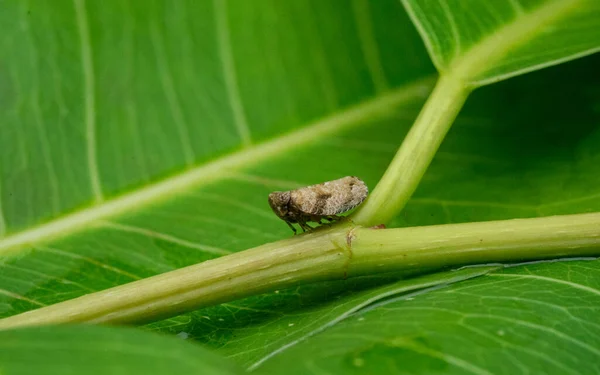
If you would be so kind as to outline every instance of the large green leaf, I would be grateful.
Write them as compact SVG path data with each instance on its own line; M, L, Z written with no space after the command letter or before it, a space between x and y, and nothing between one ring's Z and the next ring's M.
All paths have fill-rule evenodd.
M496 81L594 53L600 50L600 3L592 0L513 0L502 1L453 0L402 0L416 25L438 70L453 75L457 75L473 83L482 84Z
M199 311L198 319L193 322L181 320L176 324L172 322L163 322L151 325L150 328L165 330L174 334L183 334L217 349L222 354L235 359L239 363L251 370L257 368L277 354L324 331L374 303L393 297L409 296L453 283L480 276L497 268L493 266L474 268L422 276L393 282L397 278L409 275L387 275L376 277L363 278L342 283L321 283L299 289L278 291L267 298L252 298Z
M597 320L600 303L600 266L587 262L563 262L550 267L543 263L491 273L484 277L434 290L428 293L387 300L351 317L310 340L302 342L265 362L258 373L315 374L323 373L352 374L394 373L403 374L505 374L528 373L561 374L591 374L600 372L600 325Z
M193 373L225 375L243 373L229 361L195 345L189 344L178 338L161 336L128 328L109 328L89 326L68 326L66 327L54 327L30 328L0 332L0 368L5 375L54 374L58 375L77 374L154 374Z
M354 19L365 16L333 2L308 1L290 4L267 0L252 4L244 1L224 2L132 2L86 3L82 0L46 3L7 1L0 20L3 25L2 71L3 95L2 193L3 231L7 235L25 230L76 209L81 211L138 187L188 171L226 153L241 150L249 136L253 144L299 128L376 94L371 73L386 77L386 85L395 87L416 80L431 70L408 23L398 29L395 24L402 15L400 6L391 1L376 5L372 12L391 15L372 29L363 30ZM412 51L415 60L400 66L390 59L374 56L378 65L369 70L364 55L362 43L377 44L382 56ZM272 33L273 21L278 23L279 32ZM319 16L334 22L319 22ZM333 43L343 36L345 43Z
M395 219L393 225L401 226L464 222L472 220L491 220L600 211L598 155L596 145L600 140L600 93L593 88L600 83L600 76L590 81L589 73L600 61L596 57L526 76L477 91L462 113L416 193L403 214ZM321 284L288 290L229 303L151 326L176 334L183 332L252 368L259 369L292 348L307 337L306 346L323 331L339 323L339 317L354 316L368 298L389 297L384 293L395 285L377 286L393 280L392 276L381 275L376 279ZM596 276L600 262L593 260L577 264L541 263L533 267L515 268L510 271L545 274L564 282L576 282L597 290L600 279ZM386 153L391 157L395 149L386 138L394 130L390 127L381 127L369 134L357 132L349 144L371 154ZM532 282L531 278L524 286L534 292L539 289L540 295L531 295L535 299L552 299L556 309L569 309L573 302L562 294L547 290L549 281ZM472 295L447 302L457 306L489 298L507 297L505 289L473 288ZM596 308L591 298L573 324L585 320L584 326L598 324L594 314L585 313ZM524 359L522 350L508 346L505 355L515 357L525 365L538 366L528 357ZM545 328L550 328L553 323L551 315L538 314ZM444 321L459 337L466 328ZM382 323L381 335L393 335L395 331ZM348 368L331 367L331 373L346 373ZM566 293L580 294L582 290L571 286ZM409 322L416 324L421 321L416 314ZM547 345L545 337L539 337L538 345ZM299 362L309 359L311 354L297 357ZM414 287L419 288L420 279L411 279ZM440 282L451 275L437 274ZM486 368L491 364L481 359L480 366ZM360 292L361 287L370 287L369 292ZM583 328L575 333L586 337ZM517 313L506 312L505 317L511 317ZM575 271L578 277L574 280L570 279ZM490 353L496 352L498 348L490 347ZM478 348L488 356L485 347ZM423 373L429 373L425 367L420 367ZM396 287L406 285L403 280ZM570 345L566 340L560 345ZM427 299L434 306L434 299ZM266 173L268 166L260 171Z
M384 153L365 159L359 149L347 154L345 145L325 146L317 142L336 141L342 132L360 125L382 122L395 129L398 122L380 117L404 105L403 126L394 131L401 137L431 85L418 83L433 70L400 4L392 0L369 7L373 16L330 2L311 1L299 2L262 1L252 5L244 0L235 2L111 2L7 2L0 20L4 26L1 79L5 93L0 114L4 122L1 158L2 266L2 316L11 315L289 236L289 229L270 212L265 196L274 189L356 173L374 185L389 159ZM396 90L378 94L372 77L376 75ZM412 50L413 59L400 67L391 57ZM245 147L239 128L248 127L254 147ZM248 169L275 163L269 176ZM245 120L240 120L238 104L242 103ZM273 22L280 24L279 32L272 33ZM381 20L367 28L372 16ZM362 52L377 53L367 59ZM321 23L319 17L335 20Z
M351 174L361 176L372 187L378 181L432 86L427 77L434 71L408 18L397 1L249 1L45 2L3 1L0 59L0 115L3 125L0 148L0 263L0 316L8 316L290 236L288 227L272 215L265 200L269 191L305 185ZM419 225L597 211L600 207L597 197L598 164L599 78L594 74L599 59L590 58L477 92L465 109L407 209L392 225ZM302 287L207 309L156 324L151 328L188 335L249 366L311 332L310 322L321 321L327 328L339 322L326 313L341 297L338 317L358 311L369 298L378 298L398 286L384 285L399 278L375 275L364 279ZM561 264L543 264L534 270L539 273L560 271ZM423 287L419 279L399 282L409 290ZM556 305L566 308L571 300L555 293ZM432 282L444 283L451 274L432 275ZM484 288L476 288L476 300L492 293ZM533 367L517 350L507 352ZM587 286L593 288L597 278L591 276ZM566 283L568 273L555 276ZM458 324L447 328L461 332Z

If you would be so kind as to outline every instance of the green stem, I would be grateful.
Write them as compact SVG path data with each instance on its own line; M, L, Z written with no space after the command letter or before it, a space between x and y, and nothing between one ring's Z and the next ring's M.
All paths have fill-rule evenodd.
M600 213L592 213L527 219L517 219L498 221L403 228L377 231L360 230L352 243L353 257L347 274L371 274L404 268L441 267L497 262L519 262L564 257L587 256L600 256Z
M541 218L392 229L374 229L352 226L347 223L241 252L88 295L0 320L0 329L32 325L86 322L115 324L148 322L208 306L295 285L322 280L332 280L381 272L407 269L454 266L469 264L495 262L513 262L561 257L588 256L600 256L600 213Z
M345 253L347 229L340 226L263 245L258 247L112 288L0 320L0 328L28 325L87 322L96 323L144 323L175 315L202 307L229 301L304 282L343 278L349 256Z
M367 201L357 211L352 217L353 222L361 225L368 226L389 222L404 206L416 189L421 179L436 153L440 145L469 94L471 89L468 85L452 76L441 75L435 88L385 173Z

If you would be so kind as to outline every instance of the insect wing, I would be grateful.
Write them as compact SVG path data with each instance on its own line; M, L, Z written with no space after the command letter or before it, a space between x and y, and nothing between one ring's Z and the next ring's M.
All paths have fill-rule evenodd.
M323 216L334 215L346 212L354 208L364 201L368 193L368 189L363 181L355 177L346 177L339 179L295 190L291 192L291 201L297 210L308 215Z

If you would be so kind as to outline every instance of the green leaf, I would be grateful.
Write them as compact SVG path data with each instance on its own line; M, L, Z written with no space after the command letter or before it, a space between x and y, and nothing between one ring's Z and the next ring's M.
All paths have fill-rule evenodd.
M0 331L0 367L5 375L49 374L63 375L72 374L141 374L145 373L158 374L187 373L218 374L242 374L241 370L237 369L231 362L212 353L196 345L185 342L180 338L162 336L128 328L110 328L94 326L54 326L4 331Z
M391 0L368 7L369 13L318 1L295 2L263 1L252 5L244 0L230 2L154 1L141 5L136 2L8 2L0 18L5 31L1 53L7 69L0 69L4 98L0 112L5 128L1 141L0 220L2 266L0 315L7 316L154 275L290 236L289 228L272 214L266 199L270 191L318 182L357 173L373 186L388 162L388 153L363 157L361 149L347 152L343 132L371 124L389 127L400 140L432 84L422 79L434 72L401 5ZM245 147L236 113L238 100L242 104L253 147ZM413 58L401 66L391 57L413 50ZM378 92L372 76L384 77L390 91ZM402 108L401 124L390 116ZM280 32L272 33L273 21L278 23ZM236 61L232 72L227 56ZM373 16L380 21L368 27ZM333 43L345 35L345 43ZM337 21L323 23L319 17ZM362 50L375 54L366 58Z
M525 76L476 91L455 124L415 195L403 213L392 222L390 226L414 226L493 220L600 211L600 199L597 188L600 184L597 144L600 140L600 132L596 124L600 121L600 95L594 87L600 83L597 76L589 74L600 61L598 56ZM350 302L362 303L361 294L375 295L395 278L388 275L378 275L371 278L305 286L228 303L150 326L174 334L183 332L243 364L261 369L256 363L266 357L265 366L279 357L295 351L295 345L299 338L310 335L302 345L307 346L341 322L326 318L342 316L352 320L358 313ZM585 268L591 269L586 280L573 280L596 289L600 278L595 276L600 262L593 260L574 267L574 263L542 263L521 269L570 282L568 270L578 270L580 276L586 278ZM396 148L387 140L393 128L375 127L367 134L356 130L349 146L361 149L365 155L387 152L390 158ZM470 295L453 302L458 306L495 296L493 288L474 289ZM553 299L554 310L569 309L573 301L560 293L549 292L539 298ZM503 349L505 356L521 361L525 367L539 365L530 357L524 358L521 350L509 347ZM479 350L487 356L493 356L499 350L495 347L478 346ZM553 315L546 315L548 309L539 311L539 317L550 327ZM455 323L447 328L460 336L465 328ZM588 325L598 324L595 314L584 315ZM332 367L330 373L345 373L350 369ZM416 325L420 322L419 315L413 315L409 323ZM532 345L546 345L546 337L542 337ZM311 357L298 354L298 364ZM490 363L477 359L476 363L485 368ZM546 284L540 284L540 293L545 294ZM517 312L506 312L506 316L516 316ZM410 279L418 287L420 279ZM480 277L469 282L476 286ZM527 289L537 290L528 282ZM435 307L435 297L428 300ZM272 164L261 169L267 172ZM430 373L425 367L420 373ZM440 279L448 275L436 274ZM386 334L394 334L390 327Z
M394 282L396 278L411 276L406 274L375 277L366 277L341 283L320 283L316 285L301 288L301 299L297 299L297 291L282 290L267 298L252 298L241 301L229 303L199 312L202 316L194 324L163 322L150 325L150 329L166 331L175 334L184 334L218 349L219 353L230 357L251 370L258 368L272 357L301 342L308 340L365 308L382 300L421 293L446 285L477 277L497 268L493 267L478 267L405 279Z
M359 175L373 188L380 178L430 90L433 69L401 5L394 0L367 1L266 1L91 2L62 0L46 3L33 1L5 2L0 18L3 27L0 78L0 115L3 125L0 149L0 316L10 316L291 236L289 229L271 213L265 199L269 191L307 185L347 175ZM475 92L404 213L394 219L391 225L408 226L598 211L599 94L596 56ZM360 309L364 296L377 296L399 277L375 275L366 278L293 288L171 318L151 327L165 332L184 333L245 364L250 364L292 342L278 339L282 332L292 340L310 331L309 323L330 317L327 312L338 304ZM557 272L563 265L549 262L534 269L537 274ZM536 365L517 350L505 350L527 367ZM571 300L555 293L556 305L567 309ZM304 346L337 327L337 323L307 339ZM430 276L433 283L445 282L448 274ZM419 279L404 282L409 289L421 287ZM557 280L570 281L570 273L556 274ZM577 338L591 346L596 343L584 336ZM480 289L480 295L460 302L484 297L488 291ZM29 337L47 329L29 329ZM594 289L595 276L586 285Z
M525 7L517 0L490 3L469 1L463 2L426 2L406 0L404 4L420 32L441 75L440 79L392 161L368 200L353 217L356 223L369 226L388 221L401 211L414 193L461 109L474 88L511 76L538 68L592 53L600 49L600 40L598 36L600 8L597 3L574 0L530 1ZM452 36L447 38L448 30L443 23L436 22L439 17L447 18ZM438 60L440 56L449 59L446 66ZM454 49L440 47L449 43ZM465 39L466 47L462 45L461 39Z
M458 76L477 85L486 84L591 54L600 51L600 2L587 0L516 0L496 1L460 0L446 1L402 0L411 18L418 28L433 61L439 71Z
M597 262L563 262L548 267L548 263L528 265L490 273L482 277L408 297L393 298L374 305L309 340L300 343L265 362L257 373L305 374L310 373L358 374L386 373L503 374L527 373L566 374L597 373L600 369L598 359L600 355L600 325L598 321L600 298L600 269Z

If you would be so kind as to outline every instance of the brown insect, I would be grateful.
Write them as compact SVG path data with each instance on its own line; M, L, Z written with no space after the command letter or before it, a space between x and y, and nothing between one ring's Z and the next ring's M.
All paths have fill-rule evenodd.
M296 233L296 228L291 224L298 223L304 232L314 229L306 223L313 222L324 224L323 219L331 223L342 218L337 214L344 213L360 205L368 195L368 189L365 183L357 177L349 176L343 178L289 191L270 193L268 198L270 206L276 215L284 221Z

